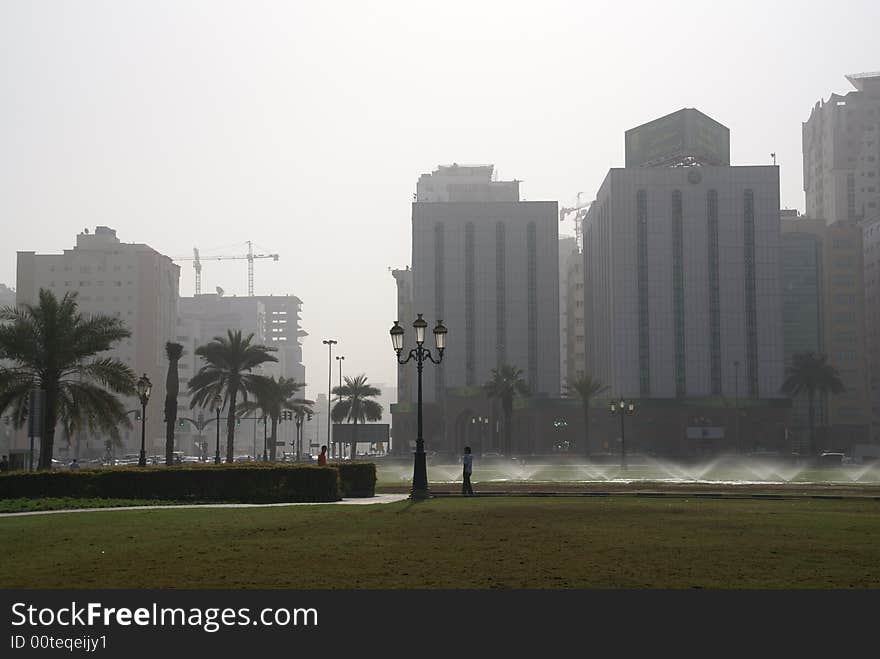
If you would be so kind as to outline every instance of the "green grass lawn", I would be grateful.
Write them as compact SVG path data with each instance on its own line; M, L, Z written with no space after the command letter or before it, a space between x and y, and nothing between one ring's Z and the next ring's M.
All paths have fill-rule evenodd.
M646 499L614 496L599 498L440 498L415 504L409 502L367 506L308 506L256 509L153 510L69 514L0 519L1 588L293 588L298 589L379 588L880 588L880 502L873 500L723 500L692 498Z

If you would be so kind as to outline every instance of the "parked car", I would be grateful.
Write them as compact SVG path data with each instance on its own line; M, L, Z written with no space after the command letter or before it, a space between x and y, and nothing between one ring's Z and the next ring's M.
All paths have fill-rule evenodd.
M819 457L819 464L825 466L834 466L843 464L845 454L838 452L823 452Z

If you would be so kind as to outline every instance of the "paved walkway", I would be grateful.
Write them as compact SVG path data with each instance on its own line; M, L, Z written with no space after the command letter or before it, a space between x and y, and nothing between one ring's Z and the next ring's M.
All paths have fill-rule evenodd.
M226 503L210 504L200 504L135 506L71 509L21 512L15 513L0 513L0 518L67 513L100 512L107 511L189 509L228 508L259 508L293 506L334 505L364 505L392 503L408 499L409 494L378 494L372 497L344 499L334 502L277 503L263 504Z

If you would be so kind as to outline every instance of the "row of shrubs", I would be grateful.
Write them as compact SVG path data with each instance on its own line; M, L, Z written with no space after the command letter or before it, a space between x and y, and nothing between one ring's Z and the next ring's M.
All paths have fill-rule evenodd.
M351 463L323 467L299 465L257 464L238 465L184 465L168 467L129 467L8 473L0 476L0 499L50 497L145 499L242 502L247 503L294 502L332 502L344 497L370 497L375 495L376 469L373 463Z

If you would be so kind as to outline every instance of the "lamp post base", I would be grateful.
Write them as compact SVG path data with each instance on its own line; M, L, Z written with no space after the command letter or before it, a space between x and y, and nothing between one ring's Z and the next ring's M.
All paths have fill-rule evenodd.
M146 458L145 451L141 450L139 454L139 460L138 465L141 466L146 466Z
M412 489L410 494L409 499L414 501L419 500L426 500L432 498L430 491L426 489Z

